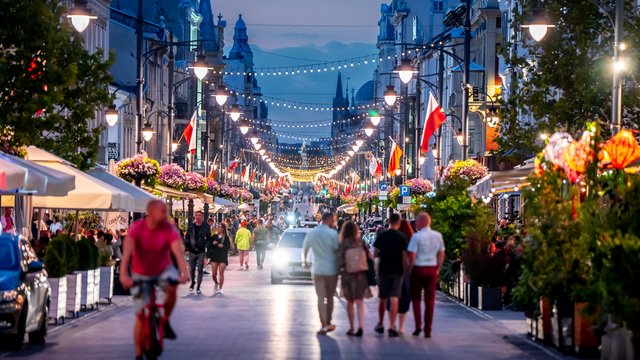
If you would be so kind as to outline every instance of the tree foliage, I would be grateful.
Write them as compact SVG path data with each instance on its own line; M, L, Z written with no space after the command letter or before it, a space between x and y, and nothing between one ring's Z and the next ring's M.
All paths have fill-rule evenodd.
M613 27L607 13L612 14L613 1L603 1L600 7L595 4L599 0L557 0L540 2L524 2L521 11L515 15L511 25L515 36L511 40L519 49L506 56L510 67L515 70L508 99L502 106L502 119L498 141L500 148L499 155L506 157L515 157L519 160L536 152L541 144L536 142L537 133L551 133L562 130L572 133L584 129L586 122L597 120L610 123L612 83ZM623 127L637 128L640 123L640 90L637 78L638 74L637 51L640 47L640 16L637 9L627 0L628 7L625 11L625 32L624 41L627 46L625 57L628 67L623 80ZM536 6L542 6L555 26L540 43L533 41L522 26ZM602 126L606 136L607 126ZM527 123L526 118L534 119Z
M8 129L14 133L9 142L9 147L15 149L28 145L35 145L51 151L83 168L90 166L96 159L98 151L98 137L101 127L90 129L88 121L95 117L96 111L110 103L108 84L112 81L108 71L113 59L104 62L101 50L90 55L84 48L82 37L74 31L65 18L66 9L58 0L28 0L22 1L0 0L0 88L0 130Z

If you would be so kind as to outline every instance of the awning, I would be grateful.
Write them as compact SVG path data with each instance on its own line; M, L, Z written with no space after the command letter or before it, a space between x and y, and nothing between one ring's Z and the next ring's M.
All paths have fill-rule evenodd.
M36 193L41 195L58 196L66 195L75 188L75 181L74 176L48 168L31 161L26 160L0 152L0 172L11 167L24 170L23 177L20 181L19 187L15 187L15 178L16 174L11 175L14 179L6 182L4 189L0 186L0 192L17 194L22 193Z
M221 205L230 208L234 208L234 209L238 207L238 204L233 202L233 201L218 197L216 197L215 200L215 204Z
M249 210L253 210L253 205L247 204L248 203L243 203L238 206L238 210L244 211Z
M125 181L118 177L109 173L102 169L98 168L94 168L86 172L91 176L108 184L126 193L131 197L132 203L132 207L123 210L134 212L142 212L146 211L147 204L151 201L157 198L140 188L135 186L130 183Z
M172 207L173 211L188 211L188 200L183 201L174 201ZM227 210L222 206L218 204L209 204L209 209L210 213L216 213L220 212L223 213ZM194 211L204 211L204 206L205 202L200 199L193 199Z
M126 193L102 181L79 170L67 161L34 146L27 147L27 157L28 159L53 170L75 176L75 188L65 196L58 197L48 196L33 196L33 207L40 208L70 209L83 210L127 210L134 207L132 198Z
M470 67L470 71L473 72L481 72L485 71L485 68L481 65L477 63L472 61L469 65ZM457 66L451 69L452 72L462 72L463 70L460 64Z

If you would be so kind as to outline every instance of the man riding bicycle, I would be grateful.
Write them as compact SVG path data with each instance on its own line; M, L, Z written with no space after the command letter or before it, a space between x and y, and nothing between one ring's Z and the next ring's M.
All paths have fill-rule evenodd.
M147 217L134 223L129 229L123 244L123 256L120 269L120 280L124 288L131 288L137 283L143 281L155 281L165 294L164 309L164 338L175 340L176 336L169 324L168 320L175 305L177 297L177 283L186 283L189 279L187 266L180 236L177 231L168 221L168 210L166 204L160 200L152 200L147 207ZM134 297L134 306L136 313L136 319L134 327L134 337L136 353L136 359L142 359L143 327L143 310L151 300L152 294L143 292L137 287L131 290ZM180 274L172 262L172 254L180 270ZM131 265L131 276L129 272L129 265Z

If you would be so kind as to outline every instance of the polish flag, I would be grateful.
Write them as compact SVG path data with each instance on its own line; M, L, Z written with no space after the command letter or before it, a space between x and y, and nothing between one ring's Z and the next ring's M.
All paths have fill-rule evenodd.
M369 169L371 174L376 178L381 178L382 176L382 167L380 163L375 156L372 155L370 164L369 165Z
M215 164L214 167L213 165L209 174L208 178L213 179L214 179L215 175Z
M399 146L391 138L392 144L388 168L387 171L390 176L394 176L396 170L401 169L401 160L403 153Z
M253 182L256 176L256 171L254 170L251 175L250 181Z
M196 150L196 139L197 133L195 130L197 127L197 111L194 111L189 123L186 126L182 135L186 140L188 144L188 149L190 153L194 154Z
M262 181L261 181L263 185L263 188L266 189L267 187L267 179L266 175L262 175Z
M235 170L238 167L239 161L236 159L228 163L228 170L231 171Z
M426 111L426 115L424 125L422 138L421 143L420 153L423 154L429 151L429 139L435 132L446 120L446 116L444 112L433 95L434 94L430 93L428 105Z
M248 164L245 168L242 173L241 178L243 182L248 182L250 178L250 168L251 164Z

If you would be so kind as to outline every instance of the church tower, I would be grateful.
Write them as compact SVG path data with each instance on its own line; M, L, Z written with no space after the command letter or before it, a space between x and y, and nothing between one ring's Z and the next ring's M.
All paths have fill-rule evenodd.
M348 90L346 94L343 92L342 77L340 71L338 75L336 91L332 104L333 108L331 136L335 138L335 137L339 135L346 129L344 120L351 118L351 113L349 109Z

